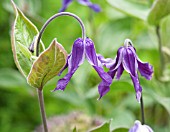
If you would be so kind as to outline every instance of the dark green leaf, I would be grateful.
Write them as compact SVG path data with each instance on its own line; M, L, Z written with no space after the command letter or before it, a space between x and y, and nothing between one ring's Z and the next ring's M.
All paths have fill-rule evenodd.
M48 81L55 76L59 74L59 73L65 65L66 63L67 58L67 54L64 48L54 39L48 48L43 52L40 55L34 62L32 66L31 70L28 76L27 80L30 85L36 88L40 88L41 89L46 83Z
M149 13L148 18L148 22L153 25L158 25L161 19L166 16L170 14L170 0L155 0L155 1L152 7L150 12Z
M30 71L32 64L31 56L35 56L35 50L34 53L30 52L28 48L29 48L34 38L38 33L38 31L37 29L29 19L25 17L21 10L20 11L12 0L13 7L16 13L16 17L15 20L12 30L11 40L12 42L12 49L15 62L17 66L17 67L24 76L27 77ZM41 51L45 50L44 49L44 46L41 42ZM34 45L34 51L36 46L37 45Z

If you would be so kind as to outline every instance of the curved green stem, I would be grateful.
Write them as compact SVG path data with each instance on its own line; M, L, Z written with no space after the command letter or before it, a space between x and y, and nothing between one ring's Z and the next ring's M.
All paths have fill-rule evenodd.
M76 21L77 19L81 27L82 31L82 38L85 42L86 34L86 32L85 27L81 19L76 15L72 13L66 12L60 12L62 13L58 13L49 18L45 23L40 31L37 39L36 50L36 56L39 56L39 46L40 40L44 31L50 22L56 18L60 16L70 16L76 19Z

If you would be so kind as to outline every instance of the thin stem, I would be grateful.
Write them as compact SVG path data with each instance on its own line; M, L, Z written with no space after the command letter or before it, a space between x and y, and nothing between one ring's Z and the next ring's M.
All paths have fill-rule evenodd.
M141 115L142 121L142 125L145 124L144 109L143 98L141 94L140 104L141 108Z
M40 107L41 117L43 122L44 132L48 132L47 121L46 120L46 116L44 104L43 91L39 89L37 89L38 97Z
M160 62L161 76L163 73L164 67L165 67L163 54L162 49L162 45L160 31L160 26L158 26L160 25L156 26L156 32L158 40L159 48L160 58Z
M58 13L54 15L47 20L43 26L40 31L37 39L36 50L36 56L39 56L39 46L40 40L44 31L49 23L56 18L60 16L69 16L73 17L77 20L78 20L79 23L81 27L82 31L82 38L85 42L86 34L86 32L85 27L81 19L76 15L72 13L66 12L60 12L62 13Z

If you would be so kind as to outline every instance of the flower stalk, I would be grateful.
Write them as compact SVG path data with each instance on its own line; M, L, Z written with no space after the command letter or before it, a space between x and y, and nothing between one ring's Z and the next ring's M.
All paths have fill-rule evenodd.
M142 94L141 95L140 103L141 111L141 122L143 126L145 123L144 108L144 106Z
M45 110L44 103L43 91L41 89L37 89L38 99L40 107L41 116L43 123L44 132L48 132L48 130L46 118L46 114Z

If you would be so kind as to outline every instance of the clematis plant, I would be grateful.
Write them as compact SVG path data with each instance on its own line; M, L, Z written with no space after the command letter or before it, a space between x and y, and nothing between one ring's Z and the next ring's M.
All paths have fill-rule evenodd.
M94 4L89 0L77 0L77 2L85 6L87 6L96 12L100 12L101 10L100 6L96 4ZM60 12L64 12L71 3L73 0L63 0L62 3L62 8L58 11Z
M116 79L118 79L119 80L124 70L129 73L133 83L136 93L136 98L138 102L140 102L141 96L142 88L140 84L138 74L138 69L140 73L140 74L146 78L148 80L150 80L152 77L153 71L153 67L148 63L142 62L138 57L136 53L136 51L132 44L131 40L130 39L126 39L123 46L118 49L116 58L113 60L109 59L105 59L101 56L99 56L99 60L101 61L103 65L110 69L108 73L112 78L114 78L116 74ZM100 94L101 97L106 94L109 90L109 87L104 87L104 88ZM98 86L102 86L103 85L103 81L102 83Z
M136 120L133 127L130 128L129 132L153 132L153 130L147 125L142 125L140 121Z
M54 91L57 90L64 90L70 80L72 76L80 65L83 63L85 57L86 57L88 61L93 67L96 71L102 80L103 84L103 86L98 88L100 89L99 90L104 88L102 87L109 87L112 82L112 78L111 77L108 73L104 72L104 69L102 68L102 64L100 60L98 59L98 55L96 53L93 41L91 39L87 38L86 37L85 42L82 38L78 38L74 43L73 46L72 51L69 57L68 56L67 65L64 67L67 68L68 66L68 72L65 76L65 77L59 80L57 86Z

